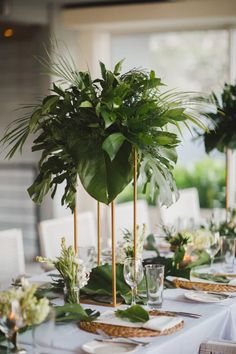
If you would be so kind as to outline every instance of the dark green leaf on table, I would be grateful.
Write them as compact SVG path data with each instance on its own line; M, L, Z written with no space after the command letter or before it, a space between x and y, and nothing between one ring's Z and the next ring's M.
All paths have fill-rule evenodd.
M143 323L148 321L149 319L149 314L142 306L138 305L134 305L125 310L117 310L115 313L116 317L127 320L131 322L141 322Z
M83 309L83 307L79 304L66 304L64 305L55 307L56 315L56 322L58 323L73 322L78 322L81 320L86 321L90 321L94 320L99 317L100 313L99 312L95 312L89 309Z

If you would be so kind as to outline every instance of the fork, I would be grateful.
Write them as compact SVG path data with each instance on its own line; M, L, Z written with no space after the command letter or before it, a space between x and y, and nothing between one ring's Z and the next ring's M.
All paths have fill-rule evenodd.
M123 340L127 343L131 343L139 345L145 346L149 344L150 344L150 342L142 341L134 339L129 337L130 338L123 337L119 337L118 342L121 338L123 342ZM106 340L117 342L117 338L115 337L110 336L103 331L104 330L98 329L97 329L96 333L102 336Z
M211 295L219 296L220 297L224 297L225 299L230 298L235 298L236 296L236 294L227 294L223 292L206 291L204 291L202 290L196 286L193 286L192 289L197 291L200 292Z

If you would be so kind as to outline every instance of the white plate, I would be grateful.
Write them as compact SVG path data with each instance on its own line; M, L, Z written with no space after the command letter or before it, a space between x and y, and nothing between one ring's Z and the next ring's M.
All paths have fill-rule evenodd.
M129 353L133 353L139 346L135 344L115 343L114 341L113 343L109 342L99 342L94 340L94 341L89 342L82 345L82 349L87 353L94 354L110 354Z
M194 301L206 303L214 303L219 302L223 300L225 300L225 298L224 296L220 297L219 295L208 294L200 291L189 291L184 294L184 296L187 298Z

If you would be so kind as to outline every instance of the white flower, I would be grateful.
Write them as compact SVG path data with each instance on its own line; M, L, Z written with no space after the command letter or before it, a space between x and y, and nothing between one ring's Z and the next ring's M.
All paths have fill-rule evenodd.
M82 260L78 259L77 260L78 264L77 279L77 285L79 288L83 288L86 284L87 285L89 279L90 271L87 269L86 268Z
M116 251L116 262L122 264L123 264L126 258L129 257L133 257L134 255L134 237L133 233L132 233L127 230L124 233L124 240L123 242L119 242ZM144 243L145 234L146 226L147 225L143 224L143 227L141 231L139 226L137 226L137 239L136 250L136 254L138 258L142 258L143 247Z
M211 231L204 229L199 229L192 232L185 232L185 236L188 236L189 240L193 250L203 250L209 248L211 244L213 241L213 236L211 232Z

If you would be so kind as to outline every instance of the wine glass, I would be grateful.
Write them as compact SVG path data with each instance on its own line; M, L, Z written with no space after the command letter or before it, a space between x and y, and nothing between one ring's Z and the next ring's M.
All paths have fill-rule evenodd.
M7 353L12 353L25 354L26 350L17 346L17 332L23 325L23 320L19 302L18 300L13 300L11 303L11 309L7 315L4 315L0 316L0 329L4 334L7 340ZM11 343L15 346L11 349Z
M81 259L84 263L87 268L91 269L94 267L95 263L95 255L96 257L95 247L93 246L82 246L78 247L78 255L79 259Z
M213 267L214 258L221 248L221 241L220 234L217 232L213 233L212 232L211 238L210 236L208 247L207 245L206 251L210 257L210 272L212 273L214 272Z
M137 286L141 281L143 277L143 271L142 260L137 258L126 258L124 264L124 271L123 269L124 274L124 278L126 282L131 288L132 295L131 306L136 304L135 299L135 297Z

